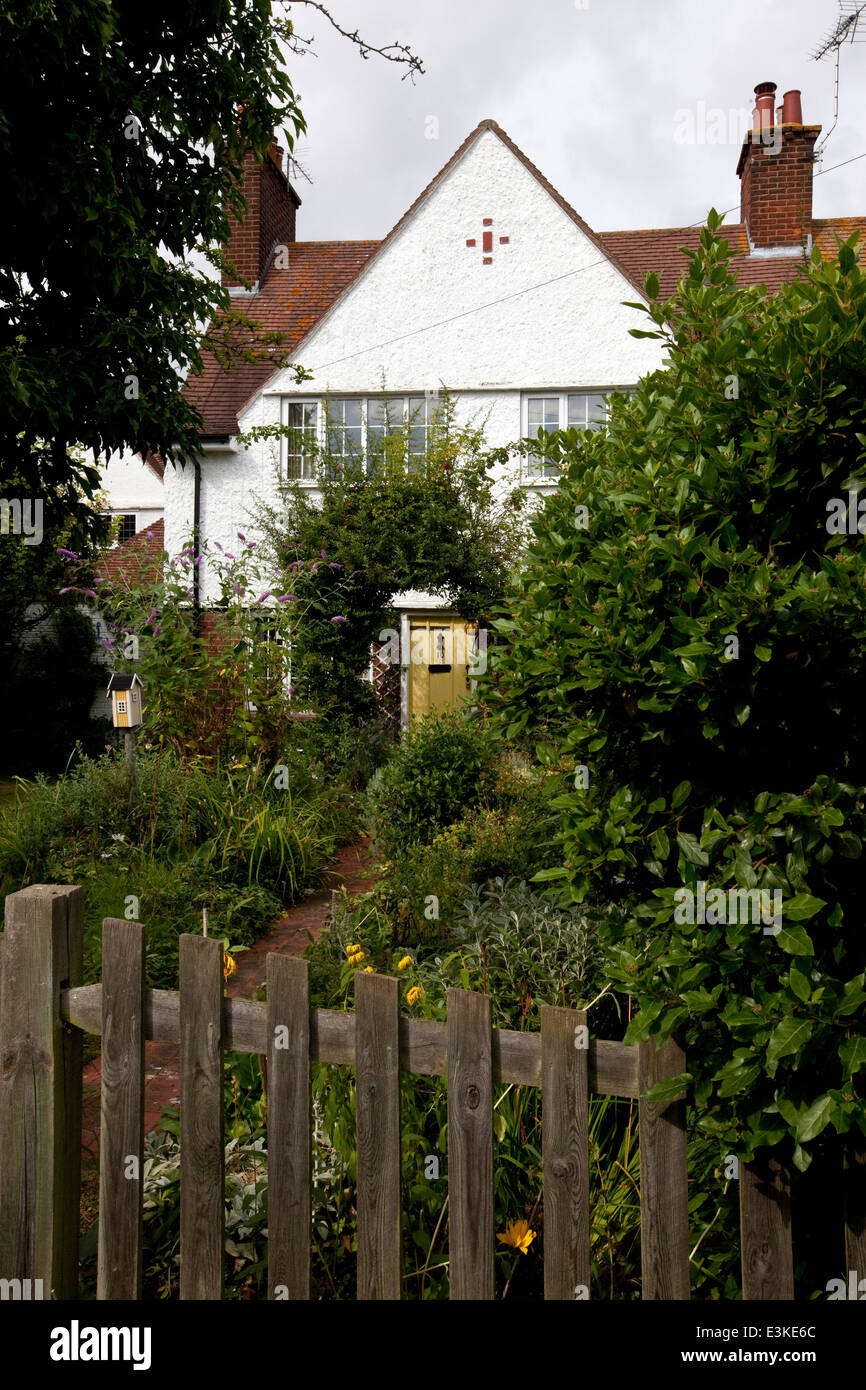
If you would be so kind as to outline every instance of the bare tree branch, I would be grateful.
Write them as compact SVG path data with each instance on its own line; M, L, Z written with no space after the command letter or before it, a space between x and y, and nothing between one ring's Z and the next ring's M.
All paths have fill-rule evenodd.
M423 75L425 71L421 58L414 54L407 45L396 42L380 46L372 44L361 38L358 30L353 31L343 28L320 0L278 0L289 11L293 3L306 5L321 13L340 35L356 45L362 58L367 59L373 54L393 62L407 65L402 78L409 77L413 82L416 74ZM281 34L294 53L314 52L312 45L315 40L302 38L289 20L289 27Z

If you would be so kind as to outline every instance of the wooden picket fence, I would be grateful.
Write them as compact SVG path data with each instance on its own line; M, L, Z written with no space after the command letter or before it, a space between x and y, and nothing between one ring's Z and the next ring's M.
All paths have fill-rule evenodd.
M544 1006L540 1035L491 1028L488 996L449 989L446 1023L400 1018L397 979L358 972L355 1014L310 1009L307 962L274 954L267 957L267 1003L224 997L221 945L191 934L180 938L180 992L145 989L143 926L114 918L103 922L102 984L81 987L81 888L35 886L9 896L0 948L0 1279L40 1280L54 1298L77 1298L81 1166L82 1034L102 1034L102 1069L97 1298L139 1300L142 1275L142 1161L144 1138L144 1040L179 1042L181 1065L180 1298L198 1300L222 1298L224 1255L223 1048L265 1055L268 1075L268 1250L269 1298L310 1298L311 1061L354 1066L357 1075L357 1298L396 1300L401 1297L400 1072L447 1076L450 1297L459 1300L489 1300L494 1296L493 1087L499 1082L541 1086L543 1095L544 1298L565 1301L587 1296L590 1283L588 1092L638 1100L643 1299L689 1299L689 1273L685 1113L682 1097L660 1105L641 1098L651 1085L685 1071L685 1056L674 1042L636 1047L586 1038L583 1012ZM743 1293L747 1299L793 1298L790 1207L785 1173L774 1161L740 1169ZM845 1169L850 1193L845 1232L848 1269L866 1270L863 1152Z

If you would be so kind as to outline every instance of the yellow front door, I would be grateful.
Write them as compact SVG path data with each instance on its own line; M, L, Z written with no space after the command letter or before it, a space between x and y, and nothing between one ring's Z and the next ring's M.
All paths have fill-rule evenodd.
M410 629L409 716L421 715L431 709L456 705L462 698L471 694L471 680L472 642L475 625L458 618L435 616L428 619L411 619Z

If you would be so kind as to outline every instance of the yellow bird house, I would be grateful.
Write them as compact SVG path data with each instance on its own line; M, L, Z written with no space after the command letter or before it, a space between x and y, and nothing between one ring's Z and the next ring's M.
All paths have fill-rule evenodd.
M143 695L143 686L137 674L115 673L111 676L106 694L111 697L113 725L118 728L132 728L141 724L143 719L142 707Z

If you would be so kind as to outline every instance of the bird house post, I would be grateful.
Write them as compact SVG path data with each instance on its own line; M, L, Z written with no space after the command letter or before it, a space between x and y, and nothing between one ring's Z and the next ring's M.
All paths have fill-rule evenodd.
M137 783L135 740L136 730L143 720L143 686L137 674L115 673L111 676L106 694L111 698L113 724L124 731L125 759L128 780L130 800L134 797Z

